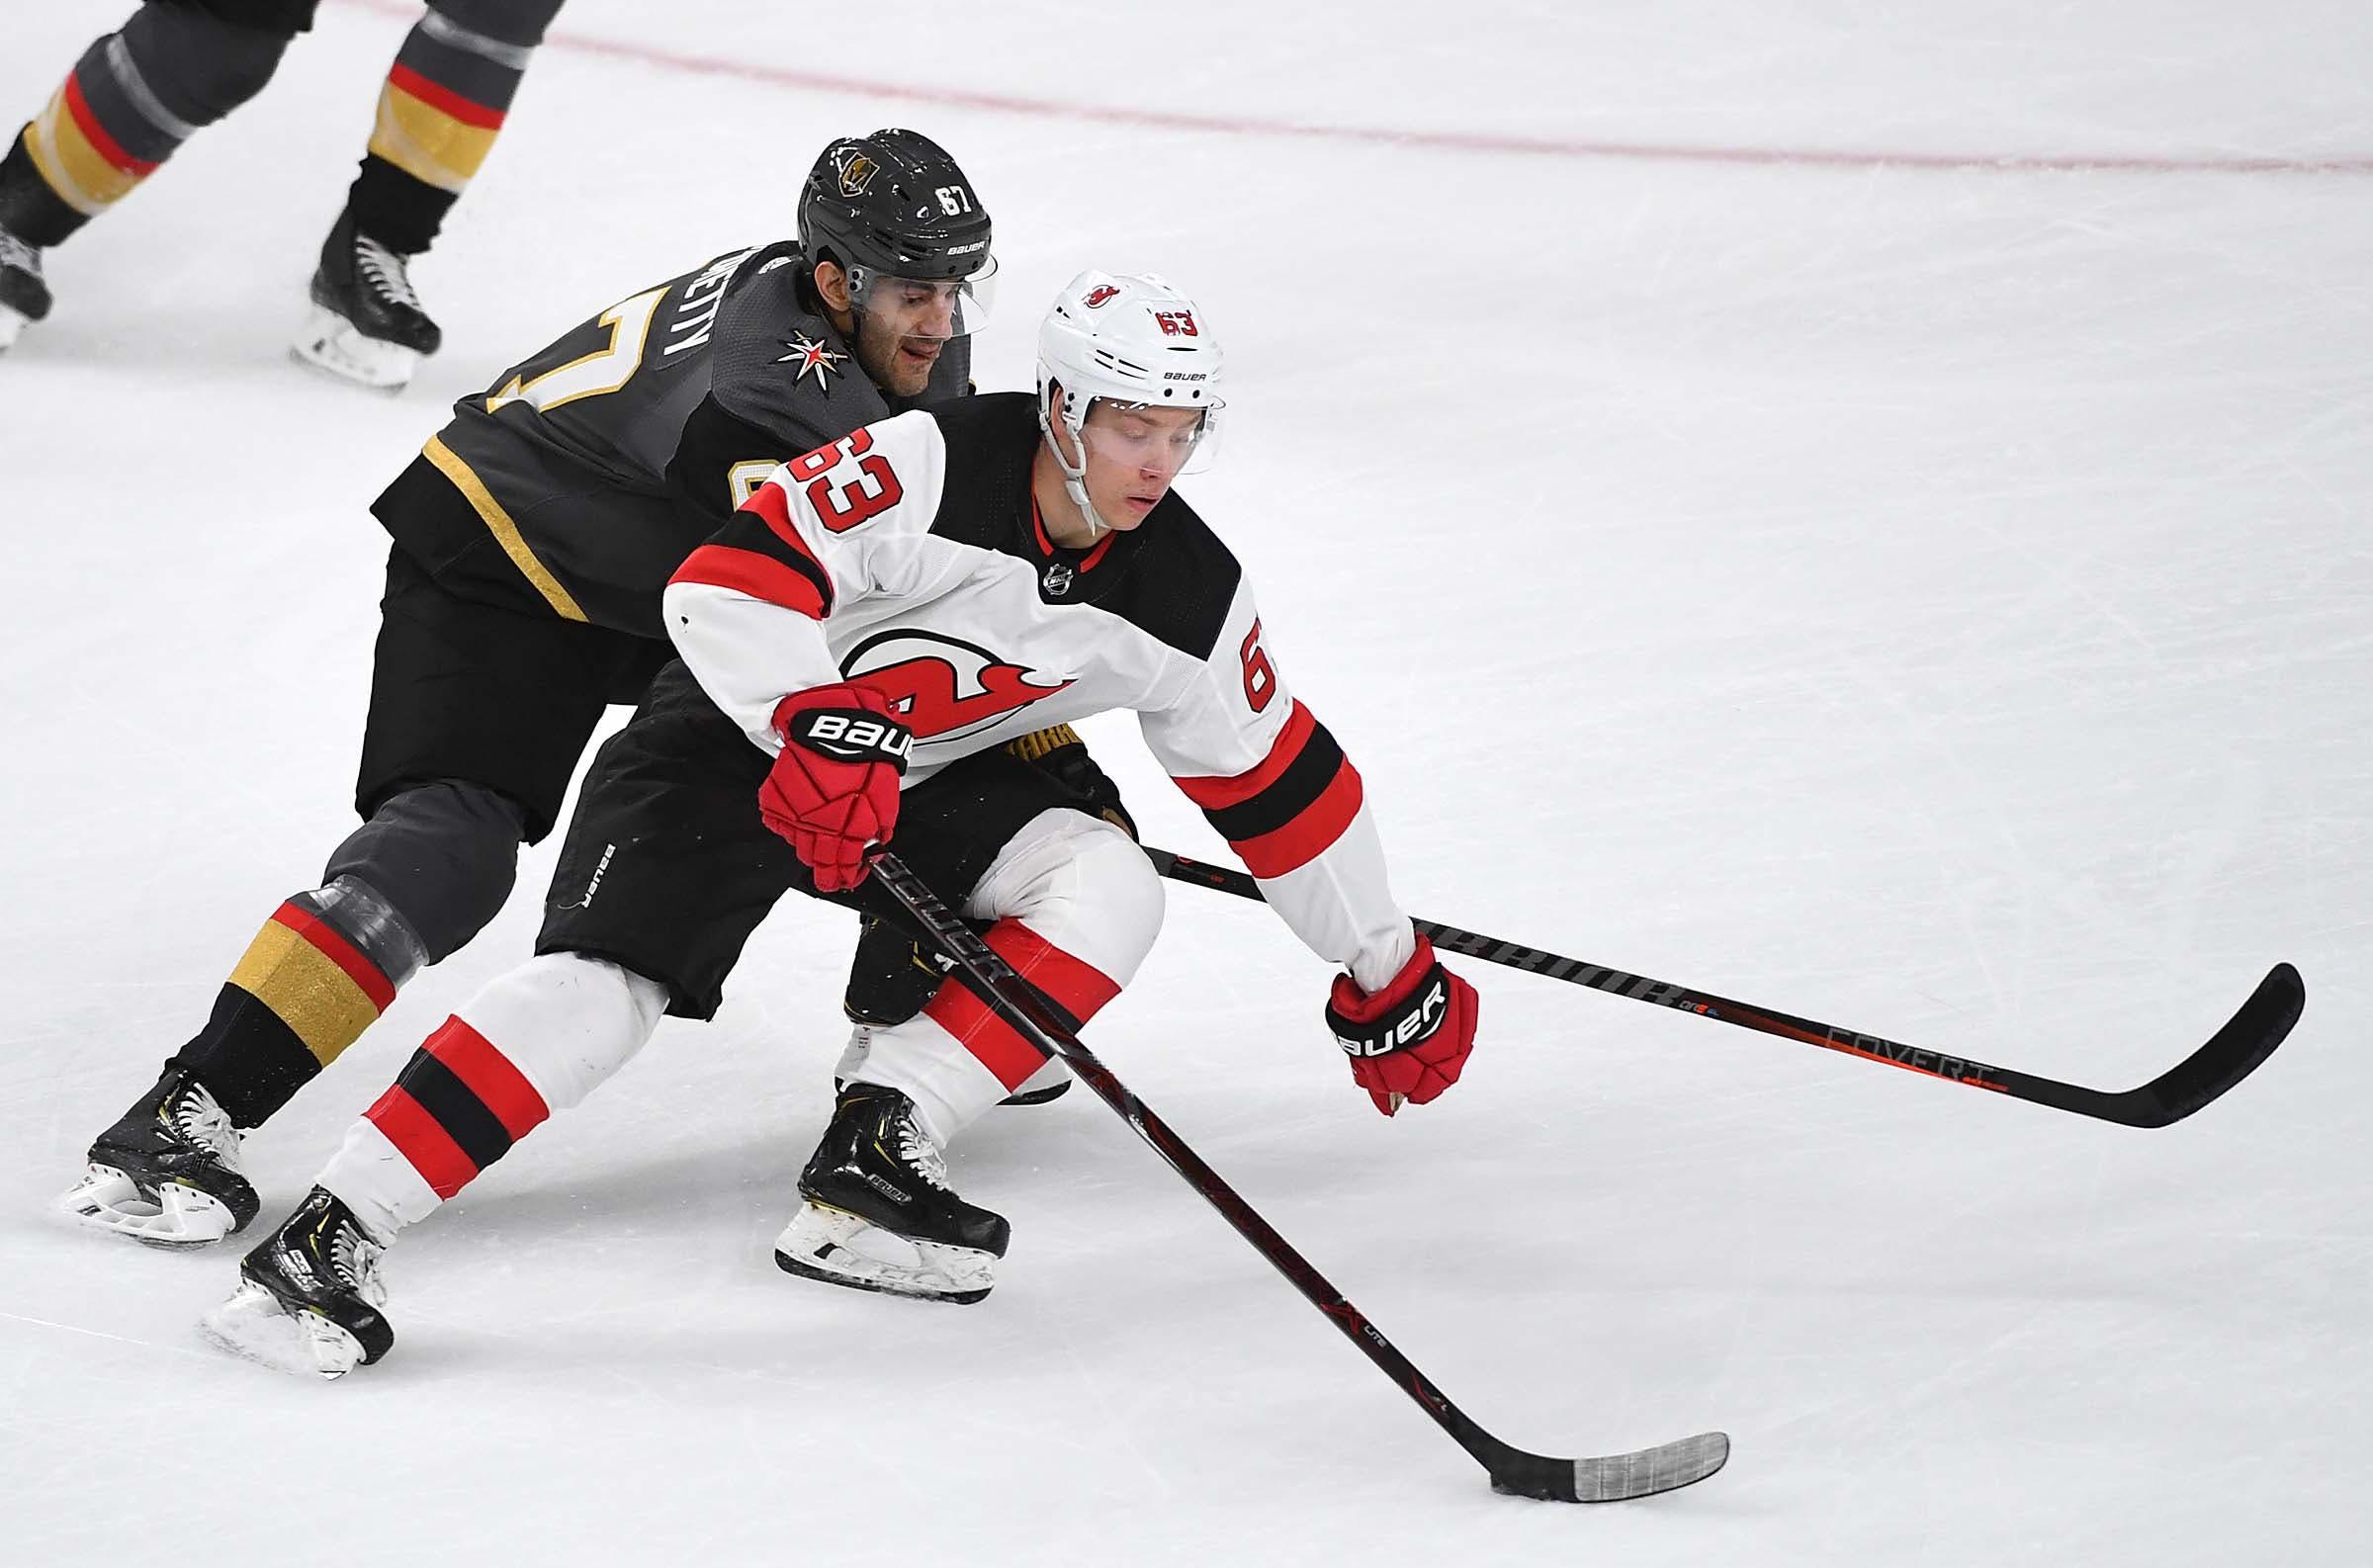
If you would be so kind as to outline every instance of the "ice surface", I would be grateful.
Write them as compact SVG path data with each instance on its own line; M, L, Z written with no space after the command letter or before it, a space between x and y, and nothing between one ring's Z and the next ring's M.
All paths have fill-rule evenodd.
M2202 171L2251 159L2367 166L2369 19L2362 5L1605 4L820 7L574 0L496 152L417 277L449 347L393 400L308 377L282 355L408 7L330 3L270 89L50 260L58 310L0 362L5 1029L0 1093L0 1562L756 1563L2359 1564L2366 1554L2373 1227L2366 1217L2373 593L2373 176ZM2278 957L2308 978L2306 1021L2256 1078L2190 1123L2147 1134L2091 1123L1482 965L1483 1044L1452 1096L1387 1123L1352 1089L1317 1020L1324 973L1258 909L1182 887L1144 979L1095 1026L1101 1054L1476 1419L1529 1449L1611 1453L1718 1425L1738 1443L1724 1475L1668 1499L1590 1512L1508 1500L1090 1097L997 1115L957 1152L957 1179L1016 1222L1005 1283L976 1309L898 1303L789 1280L766 1258L826 1105L844 919L790 907L757 939L716 1025L670 1025L616 1085L534 1139L391 1255L395 1357L331 1387L276 1378L207 1349L194 1322L231 1283L232 1254L153 1255L49 1220L85 1144L191 1030L251 930L342 835L385 542L363 508L462 393L586 312L730 245L788 231L795 181L831 133L916 123L957 150L997 214L1007 307L980 347L985 385L1020 383L1037 308L1082 264L1164 271L1198 295L1229 343L1236 418L1223 464L1188 489L1255 571L1279 664L1359 759L1413 910L1586 958L2106 1089L2142 1082L2205 1037ZM528 948L550 846L507 912L248 1147L269 1214L282 1211L429 1026ZM30 114L113 11L42 5L9 17L0 106ZM1216 853L1122 721L1092 732L1156 842ZM2162 161L2159 171L1770 163L1770 150ZM1699 158L1478 151L1488 137L1707 151ZM1287 133L1287 123L1419 132L1412 142Z

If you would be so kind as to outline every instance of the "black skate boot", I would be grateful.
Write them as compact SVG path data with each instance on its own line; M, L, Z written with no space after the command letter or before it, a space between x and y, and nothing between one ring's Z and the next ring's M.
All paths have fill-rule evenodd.
M360 1364L376 1363L393 1348L394 1332L379 1309L388 1299L377 1267L385 1246L373 1239L338 1198L316 1185L296 1211L241 1260L239 1290L202 1320L206 1332L230 1351L280 1369L334 1379Z
M42 272L41 249L4 228L0 228L0 352L13 344L24 325L44 319L50 311L52 299Z
M835 1112L799 1182L803 1206L776 1241L775 1261L787 1272L855 1288L960 1303L979 1302L993 1287L994 1261L1006 1253L1011 1229L1004 1217L964 1201L947 1186L942 1154L916 1121L913 1102L897 1089L855 1082L840 1094Z
M298 359L374 389L396 390L407 384L420 357L436 352L441 343L441 328L425 313L408 278L408 258L356 231L351 213L343 213L327 237L310 288L311 310L291 351Z
M169 1068L156 1086L90 1146L83 1180L59 1201L65 1212L90 1225L151 1245L176 1249L208 1245L245 1228L258 1212L259 1198L238 1168L239 1136L231 1121L205 1087L180 1068Z

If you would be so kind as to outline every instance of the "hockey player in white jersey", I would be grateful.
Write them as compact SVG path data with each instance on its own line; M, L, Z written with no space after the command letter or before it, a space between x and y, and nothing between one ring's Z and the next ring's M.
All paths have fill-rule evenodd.
M260 1359L334 1376L390 1350L377 1258L400 1227L422 1219L552 1112L574 1104L640 1049L663 1012L708 1018L748 934L789 888L903 921L905 912L866 875L868 846L889 843L1068 1021L1084 1024L1133 978L1160 925L1162 886L1134 841L1001 747L1014 737L1115 708L1134 709L1155 757L1235 847L1287 926L1316 953L1340 966L1325 1015L1358 1083L1387 1115L1455 1083L1474 1040L1475 993L1444 968L1394 900L1359 775L1326 730L1281 682L1239 564L1171 486L1176 475L1212 455L1222 411L1220 352L1199 309L1158 279L1084 273L1065 289L1041 327L1037 393L989 394L881 421L784 466L677 571L663 604L681 658L596 760L558 869L536 959L493 982L437 1030L353 1129L303 1205L243 1260L240 1291L208 1319L218 1339ZM1045 1060L953 974L915 1018L872 1031L800 1182L801 1202L775 1247L784 1269L860 1288L961 1302L987 1295L1011 1229L948 1186L944 1149Z

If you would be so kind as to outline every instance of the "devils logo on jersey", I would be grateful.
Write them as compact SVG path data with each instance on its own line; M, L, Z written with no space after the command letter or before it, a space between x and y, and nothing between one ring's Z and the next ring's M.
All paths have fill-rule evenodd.
M989 650L932 632L901 629L876 634L852 649L841 664L846 676L879 692L918 740L950 740L985 731L1014 711L1063 690L1074 682L1067 678L1044 684L1023 667L1001 659Z

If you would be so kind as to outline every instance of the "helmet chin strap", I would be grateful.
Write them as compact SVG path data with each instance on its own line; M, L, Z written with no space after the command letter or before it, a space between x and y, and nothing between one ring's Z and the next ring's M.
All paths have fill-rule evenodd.
M1084 437L1079 426L1065 417L1061 422L1081 452L1082 460L1076 467L1065 457L1060 442L1056 439L1053 418L1050 413L1055 397L1042 399L1038 412L1042 433L1063 477L1066 494L1080 512L1089 532L1089 539L1092 544L1099 534L1110 531L1109 526L1103 523L1091 502L1084 482L1086 474Z

